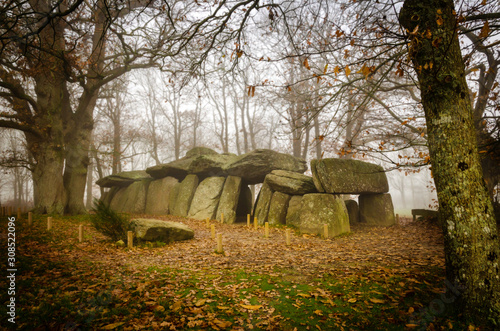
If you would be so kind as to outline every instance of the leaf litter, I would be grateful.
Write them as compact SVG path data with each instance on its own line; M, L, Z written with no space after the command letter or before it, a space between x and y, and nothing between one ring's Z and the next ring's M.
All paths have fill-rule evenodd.
M163 329L168 330L196 329L233 330L327 329L340 330L354 327L376 329L411 329L412 325L423 326L450 325L456 321L440 321L443 316L427 320L418 314L444 291L444 264L443 241L440 229L434 224L423 222L408 222L386 228L354 224L350 234L328 239L293 233L290 246L286 245L285 228L271 228L270 238L265 238L263 226L256 230L243 224L230 225L211 222L223 237L223 254L215 253L216 244L205 222L178 217L166 216L154 218L184 223L195 231L195 239L154 247L140 245L131 249L117 246L92 229L86 219L54 218L54 231L47 233L40 218L31 230L24 227L18 233L20 268L20 329L53 329L76 330L80 328L119 330ZM79 244L76 232L80 223L85 224L85 241Z

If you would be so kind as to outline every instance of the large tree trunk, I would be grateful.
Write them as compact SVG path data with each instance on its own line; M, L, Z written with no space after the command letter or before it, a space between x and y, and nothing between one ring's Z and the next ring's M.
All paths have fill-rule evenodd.
M65 210L65 213L70 214L82 214L87 212L84 204L84 196L86 184L88 166L90 161L88 155L89 151L91 130L81 127L77 130L75 126L74 133L71 138L67 139L66 148L66 165L64 171L64 186L67 193L67 202Z
M445 241L445 251L448 280L460 289L457 305L466 317L479 323L488 323L497 327L500 320L500 252L497 228L490 199L482 177L482 171L476 141L472 111L457 34L457 24L452 0L406 0L402 9L400 18L403 25L407 30L411 40L409 55L413 63L419 80L428 133L428 142L433 173L436 186Z
M66 201L65 192L63 184L62 174L64 166L64 155L61 138L61 144L54 144L50 139L38 139L28 134L26 136L28 147L35 160L34 169L32 173L33 181L35 213L44 214L63 214Z

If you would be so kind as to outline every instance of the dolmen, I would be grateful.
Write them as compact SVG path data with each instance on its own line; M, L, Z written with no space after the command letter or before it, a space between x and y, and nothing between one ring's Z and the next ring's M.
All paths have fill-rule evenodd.
M260 149L239 156L232 154L220 154L208 148L198 147L187 152L185 157L172 162L151 167L143 171L124 172L100 179L97 184L111 189L101 198L115 211L139 214L168 214L201 220L208 219L224 220L228 224L246 220L246 214L252 214L260 224L268 223L274 225L281 224L294 227L305 233L322 234L327 223L330 237L350 232L350 224L359 222L371 225L388 226L395 224L394 210L384 169L378 165L353 159L324 159L311 161L312 177L304 175L307 165L303 159L265 149ZM249 185L261 184L261 188L254 205ZM358 201L345 199L346 195L359 195Z
M283 170L301 174L307 170L306 162L293 156L264 149L260 149L238 156L234 154L220 154L208 148L202 147L196 147L187 152L183 158L172 162L151 167L143 171L131 171L105 177L97 181L97 184L110 189L101 199L109 205L114 211L138 214L168 214L202 220L207 218L221 220L223 215L224 223L234 223L237 219L246 220L246 215L252 213L252 194L249 186L263 182L266 176L274 170Z
M282 224L295 227L305 233L322 234L324 230L324 223L328 225L328 236L336 236L350 231L350 224L358 222L374 225L389 226L395 224L395 218L391 196L387 193L389 189L386 174L381 166L357 160L347 159L322 159L311 161L311 167L312 177L287 171L275 170L266 176L254 208L254 216L258 218L259 223ZM354 200L344 200L343 195L359 195L359 204Z

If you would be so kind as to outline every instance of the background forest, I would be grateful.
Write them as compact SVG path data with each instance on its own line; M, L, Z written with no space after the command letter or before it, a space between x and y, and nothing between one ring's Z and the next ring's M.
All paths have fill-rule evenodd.
M398 208L436 207L429 167L425 118L420 101L419 85L408 61L407 44L397 16L403 2L365 3L314 1L288 1L276 2L232 1L219 3L138 1L125 4L103 1L88 3L66 1L9 2L2 5L1 91L2 113L0 139L2 155L1 203L30 204L45 180L42 173L58 173L59 180L50 185L64 187L67 194L39 197L39 210L81 213L100 192L93 183L104 176L126 170L135 170L177 159L193 146L207 146L221 152L241 154L257 148L268 148L308 159L327 157L359 158L382 164L390 172L392 196ZM493 1L465 1L457 5L464 20L459 30L468 83L476 121L476 127L491 197L498 182L498 168L495 160L498 140L498 31L496 23L498 8ZM44 148L57 152L57 162L46 164ZM58 102L46 97L47 93L60 95ZM423 176L412 174L425 169Z

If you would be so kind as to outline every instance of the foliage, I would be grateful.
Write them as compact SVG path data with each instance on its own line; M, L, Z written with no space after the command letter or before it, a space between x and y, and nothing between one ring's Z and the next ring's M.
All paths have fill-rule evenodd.
M104 235L112 239L113 241L124 240L127 238L127 232L130 228L130 221L125 217L112 210L108 205L101 200L95 199L94 202L94 206L93 210L95 214L90 215L91 224L95 229Z

